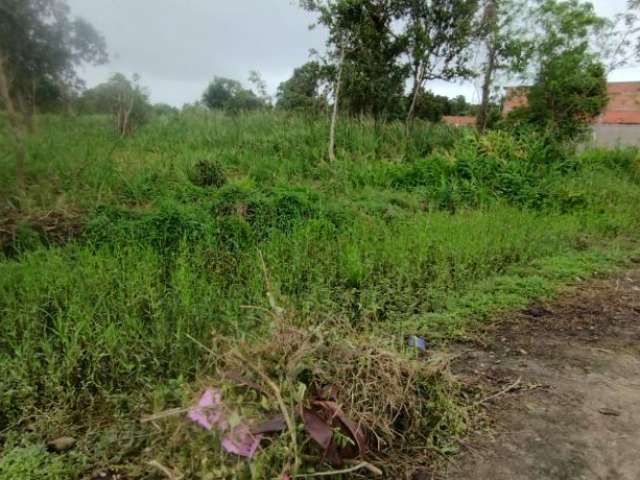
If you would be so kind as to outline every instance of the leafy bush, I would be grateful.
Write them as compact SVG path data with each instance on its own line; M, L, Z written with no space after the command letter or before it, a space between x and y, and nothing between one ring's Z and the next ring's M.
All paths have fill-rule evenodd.
M571 141L580 140L588 131L592 122L608 103L606 73L604 65L594 57L578 49L574 49L552 56L544 61L535 83L527 92L527 104L511 111L509 120L516 125L523 124L533 126L541 131L547 131L561 141Z
M192 181L195 185L203 187L221 187L228 181L224 170L221 164L214 160L201 160L196 163L191 176Z
M194 206L186 206L165 200L156 211L148 212L139 212L134 210L117 207L107 206L99 207L87 224L83 236L86 241L96 247L112 245L142 244L151 246L161 252L171 254L181 241L196 241L212 236L215 231L215 227L207 217L206 211Z
M432 153L421 159L401 163L383 162L352 169L351 175L354 186L373 185L399 189L420 190L437 205L450 210L457 205L477 206L502 199L515 204L539 208L548 194L548 183L556 176L565 174L578 168L576 162L566 149L534 130L528 131L523 130L515 134L506 130L494 130L481 135L468 131L455 141L450 148L438 148Z

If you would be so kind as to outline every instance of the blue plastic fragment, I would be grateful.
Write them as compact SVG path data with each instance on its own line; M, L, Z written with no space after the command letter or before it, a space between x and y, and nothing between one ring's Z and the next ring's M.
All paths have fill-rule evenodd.
M411 347L415 348L419 350L425 351L427 347L427 342L425 338L419 336L411 335L408 339L408 346Z

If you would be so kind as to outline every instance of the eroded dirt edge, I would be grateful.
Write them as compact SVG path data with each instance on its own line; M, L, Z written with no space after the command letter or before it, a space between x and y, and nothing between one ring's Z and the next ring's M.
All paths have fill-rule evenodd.
M575 288L554 302L536 305L501 322L485 336L486 344L456 346L455 370L465 384L489 393L482 399L489 421L489 429L482 428L463 444L463 452L449 464L443 477L450 480L476 479L509 480L583 479L640 480L640 267L613 278L597 280Z

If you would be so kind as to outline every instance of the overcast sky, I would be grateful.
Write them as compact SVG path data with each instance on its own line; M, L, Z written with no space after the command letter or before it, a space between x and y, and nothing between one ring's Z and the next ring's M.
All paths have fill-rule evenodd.
M246 82L250 70L255 69L261 72L273 94L279 83L291 75L293 69L308 60L310 49L324 50L325 33L322 29L308 30L314 18L303 11L291 0L68 0L73 14L89 20L106 38L111 56L109 65L83 68L81 75L90 87L103 82L115 71L130 75L137 72L141 77L141 83L149 88L152 101L168 103L177 106L197 100L208 83L215 76L225 76ZM452 96L463 94L471 101L477 101L479 94L477 86L472 83L452 83L436 82L428 87L437 93ZM626 0L594 0L598 14L609 16L624 10ZM640 68L626 68L612 74L610 80L640 80Z

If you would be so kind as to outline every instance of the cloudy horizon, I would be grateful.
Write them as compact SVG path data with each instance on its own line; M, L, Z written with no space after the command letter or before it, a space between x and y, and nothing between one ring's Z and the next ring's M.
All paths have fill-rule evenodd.
M120 72L130 76L136 73L140 75L142 85L148 88L153 102L170 104L178 107L198 100L213 76L230 77L246 84L250 70L258 70L266 81L270 93L274 94L279 83L290 77L294 68L308 61L312 49L324 51L326 32L323 28L309 29L315 18L288 0L205 0L68 0L73 15L82 17L91 22L106 38L111 61L106 65L97 67L89 66L80 69L80 74L89 88L105 81L114 73ZM480 88L473 82L431 82L428 88L436 93L451 97L462 94L470 101L478 101ZM594 4L599 15L611 16L624 10L627 0L596 0ZM640 67L627 67L614 72L610 76L611 81L640 80Z

